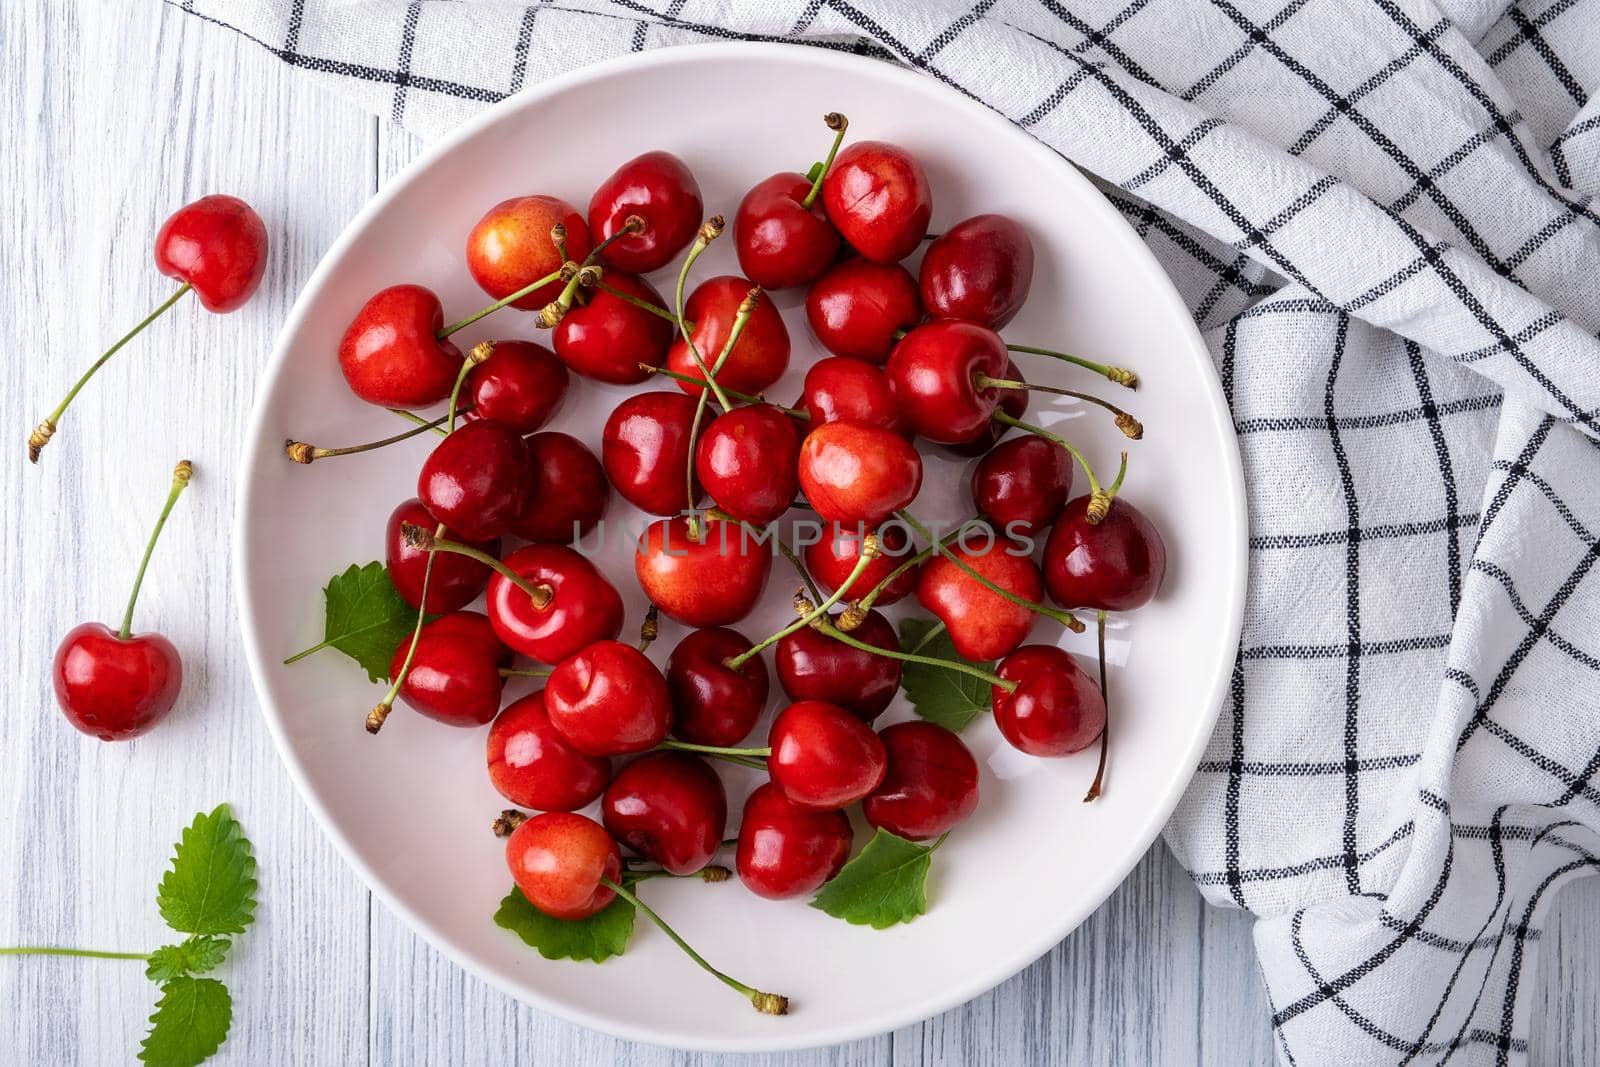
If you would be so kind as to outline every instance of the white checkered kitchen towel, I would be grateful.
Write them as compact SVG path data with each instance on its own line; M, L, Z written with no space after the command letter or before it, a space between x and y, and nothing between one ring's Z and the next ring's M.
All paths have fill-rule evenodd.
M1209 341L1236 419L1251 498L1251 589L1230 698L1199 774L1166 837L1212 902L1251 910L1282 1059L1289 1063L1501 1063L1525 1058L1531 958L1554 890L1600 866L1600 578L1600 299L1600 107L1587 98L1600 80L1600 0L1236 0L556 0L543 4L425 0L167 0L241 32L380 113L430 135L526 84L617 53L713 38L797 39L907 63L988 104L1098 176L1177 281Z

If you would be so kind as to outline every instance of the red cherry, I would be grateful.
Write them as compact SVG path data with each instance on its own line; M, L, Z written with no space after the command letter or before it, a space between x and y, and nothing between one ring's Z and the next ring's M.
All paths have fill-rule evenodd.
M593 643L558 664L547 678L545 701L551 722L578 751L595 756L621 755L653 748L667 736L671 725L672 709L666 681L656 666L635 647L611 639Z
M982 585L941 553L923 565L916 592L919 602L945 623L957 653L973 660L991 660L1010 653L1027 638L1037 618L1035 613L1006 599ZM958 543L951 545L951 552L983 577L1024 600L1036 603L1044 590L1038 569L1020 544L1003 537L990 542L985 536L969 550Z
M436 520L470 541L490 540L510 531L524 505L532 480L527 453L520 434L498 423L485 420L463 425L439 442L425 462L418 479L417 495Z
M920 290L922 301L931 316L940 319L956 319L999 330L1014 318L1027 298L1033 276L1034 250L1026 231L1010 217L998 214L982 214L958 222L930 244L920 268Z
M70 630L57 648L52 671L56 698L68 721L76 728L103 741L127 740L145 733L165 717L176 701L182 682L182 664L177 650L167 638L155 633L121 636L109 626L86 622Z
M982 456L992 449L1010 428L997 420L992 420L983 432L969 442L942 445L945 451L962 456ZM1022 418L1028 410L1030 392L1025 389L1001 389L998 410L1016 419ZM1007 360L1005 379L1022 383L1025 379L1014 362Z
M828 812L805 809L791 801L776 783L770 782L758 787L746 801L739 828L736 865L741 880L753 893L771 900L807 895L837 874L848 860L854 836L848 817L841 811Z
M385 529L386 563L389 576L397 592L413 608L421 608L424 577L430 553L412 546L403 536L403 526L409 525L432 529L438 522L419 499L413 498L400 504L390 515ZM459 554L439 552L433 554L432 572L427 584L427 611L432 614L443 614L463 608L485 590L492 571L485 564ZM500 548L499 538L468 543L482 552L498 557Z
M918 842L938 837L973 814L979 799L979 773L975 758L957 735L944 727L927 721L908 721L888 726L878 734L886 750L887 770L881 785L863 800L863 813L869 825Z
M724 389L757 394L781 378L789 363L790 341L785 324L769 298L758 300L740 337L715 377ZM740 305L753 285L748 279L724 274L708 279L695 288L685 304L685 319L693 324L692 339L707 368L714 367L729 335ZM685 341L681 336L672 343L667 360L668 368L695 381L676 383L686 393L697 397L702 387L694 383L703 379Z
M640 509L656 515L674 515L686 508L686 487L691 431L697 401L679 392L658 391L633 395L622 401L607 419L602 435L602 460L608 479L622 497Z
M1028 537L1044 529L1059 515L1072 491L1073 465L1070 455L1058 444L1032 434L1025 434L1002 442L979 461L972 474L971 493L979 513L990 519L995 527L1014 537Z
M560 408L568 387L568 369L548 348L528 341L496 341L492 357L470 370L463 386L465 418L493 420L524 434L538 430L550 420Z
M816 362L806 374L799 406L809 413L812 427L828 422L852 421L875 425L902 434L907 430L895 397L881 368L862 360L844 357L826 357Z
M831 593L840 587L853 570L859 558L864 528L833 523L826 528L824 540L807 545L804 550L805 568L824 590ZM879 527L876 531L881 553L872 559L850 587L850 595L857 600L875 587L909 559L911 543L903 524L892 522ZM887 606L904 598L915 586L920 567L914 567L905 571L875 597L874 604Z
M487 738L487 760L489 776L494 788L513 804L544 811L571 811L588 805L601 795L611 777L611 760L582 754L550 722L542 689L508 705L493 722Z
M906 422L919 434L934 442L961 443L980 437L989 426L1003 390L978 385L979 377L1001 378L1009 361L1005 344L993 330L967 323L949 321L924 324L909 332L892 352L885 370Z
M429 717L449 725L470 727L489 723L499 711L504 680L498 669L511 664L511 654L497 639L488 618L481 613L460 611L444 615L424 625L417 643L417 650L398 695L411 707ZM413 643L409 634L393 654L389 674L391 681L399 677Z
M181 208L166 220L154 242L154 260L160 273L189 283L205 308L216 313L229 313L244 305L256 291L265 272L268 250L268 233L259 215L246 202L228 195L208 195Z
M663 366L675 331L671 322L636 306L598 286L589 291L588 303L574 305L554 328L552 341L557 355L574 372L596 380L616 384L636 384L651 376L638 365ZM604 273L604 285L656 306L666 306L659 292L645 280L634 275L615 271Z
M802 442L798 470L800 484L810 505L824 518L849 525L875 526L915 499L921 486L922 465L919 453L903 436L878 426L846 421L827 423L812 430Z
M807 626L781 639L775 649L775 662L780 684L791 700L819 700L842 706L868 723L884 711L899 692L901 677L900 661L858 649ZM880 648L896 651L900 648L893 626L878 612L871 610L849 636Z
M602 251L602 259L608 267L641 275L666 266L692 241L700 225L704 211L700 188L684 161L666 151L650 151L624 163L597 188L588 205L588 225L595 241L604 241L623 229L629 216L637 215L646 223L642 231L617 238Z
M1120 497L1113 498L1109 512L1099 524L1091 525L1086 519L1087 496L1070 501L1049 534L1043 554L1045 581L1052 598L1064 606L1117 611L1134 609L1150 601L1159 590L1166 568L1166 550L1159 531L1141 511Z
M727 819L727 799L721 779L704 760L684 752L663 751L647 753L626 766L605 791L602 807L603 823L611 835L642 857L654 861L673 875L690 875L706 867L718 851Z
M575 207L553 196L533 195L508 199L492 207L474 226L468 236L466 254L468 269L479 286L497 301L560 269L563 261L550 235L557 221L565 226L567 258L580 263L592 249L590 234ZM557 278L516 300L512 306L528 310L538 310L558 297L565 284Z
M695 465L699 481L720 509L738 520L764 526L791 508L799 488L796 470L801 442L792 418L770 404L750 404L718 415L700 436Z
M813 183L799 173L786 172L773 175L757 184L742 198L735 216L734 235L741 271L758 285L773 290L807 284L822 274L837 257L842 244L838 232L828 220L820 199L806 206Z
M503 564L529 583L550 590L540 603L498 572L490 579L486 600L487 612L501 641L516 651L545 663L556 664L596 641L615 638L621 630L624 609L620 595L592 563L567 546L554 545L528 545L504 557Z
M995 674L1018 685L1013 693L998 686L991 688L994 719L1001 733L1016 748L1033 756L1062 757L1086 748L1100 736L1106 724L1106 710L1101 691L1070 655L1055 646L1029 645L1017 649L998 664Z
M506 862L519 889L534 908L557 920L575 920L589 917L607 906L616 894L600 880L620 883L622 860L617 844L599 824L584 816L563 812L551 812L537 815L518 826L506 840Z
M885 142L863 141L852 144L839 153L824 181L823 197L828 217L848 243L866 259L879 263L891 263L906 258L917 248L928 231L932 204L930 187L920 163L906 150Z
M679 516L654 522L641 537L635 559L636 577L647 598L669 617L690 626L718 626L732 624L746 617L758 602L770 572L772 559L769 546L756 540L752 533L742 525L700 516L701 538L691 538L687 518Z
M884 363L897 342L897 334L916 325L923 318L916 280L899 263L879 264L863 258L851 258L836 265L809 287L806 302L807 321L818 341L833 354Z
M369 403L391 407L423 407L444 400L451 392L463 359L459 348L437 336L443 328L443 311L437 295L422 286L405 284L386 288L365 302L344 335L339 348L339 362L346 381L357 397Z
M736 669L728 667L725 661L749 651L754 645L735 630L717 627L693 630L680 641L669 657L666 674L674 712L674 736L691 743L723 747L738 745L751 733L767 702L769 687L768 671L760 655L749 657Z
M610 499L610 488L600 462L588 448L575 438L565 433L546 431L525 438L531 481L522 512L513 527L513 533L527 540L545 543L571 543L593 528L603 516Z
M777 715L769 732L769 773L791 801L799 807L827 811L840 810L876 789L884 777L886 762L884 746L875 733L858 718L842 707L821 701L801 701L790 705Z

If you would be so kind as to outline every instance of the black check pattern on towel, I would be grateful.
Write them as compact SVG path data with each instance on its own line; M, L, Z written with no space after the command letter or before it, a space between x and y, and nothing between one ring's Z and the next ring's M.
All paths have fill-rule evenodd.
M1210 900L1252 910L1281 1058L1288 1063L1503 1063L1527 1058L1528 964L1555 889L1600 867L1600 304L1600 107L1589 100L1600 75L1600 0L1235 0L549 0L181 0L182 9L231 27L372 109L429 135L528 83L626 51L718 38L794 40L909 64L995 109L1089 170L1170 271L1208 337L1235 417L1251 496L1251 578L1244 632L1219 730L1166 837Z

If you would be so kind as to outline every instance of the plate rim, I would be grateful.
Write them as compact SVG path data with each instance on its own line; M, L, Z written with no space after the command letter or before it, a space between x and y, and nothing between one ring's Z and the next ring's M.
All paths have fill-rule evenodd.
M1232 550L1222 562L1230 573L1222 647L1237 647L1242 627L1248 572L1248 511L1239 444L1217 370L1199 329L1167 272L1115 206L1071 160L1021 128L1001 113L912 68L874 58L798 42L724 41L661 47L597 62L524 88L494 104L434 141L375 193L344 226L299 291L257 380L237 469L231 569L241 635L259 713L297 793L324 835L372 894L436 950L481 981L524 1004L601 1033L631 1041L697 1052L778 1052L830 1046L876 1036L932 1018L987 993L1041 959L1099 909L1149 851L1193 779L1220 714L1233 664L1225 655L1214 666L1202 717L1180 762L1188 770L1173 779L1149 808L1126 862L1106 871L1105 888L1089 905L1065 910L1041 949L1032 946L968 972L969 978L946 995L904 1008L873 1022L812 1029L786 1038L782 1030L743 1038L685 1039L629 1022L625 1016L599 1015L506 980L454 946L443 931L392 895L318 798L268 696L267 671L247 577L252 535L247 519L256 490L251 472L264 446L268 389L283 371L290 351L289 338L301 330L314 297L333 275L333 265L376 217L427 168L511 113L540 104L541 100L625 71L731 58L813 63L823 67L856 69L871 65L873 74L943 95L949 105L1059 173L1111 219L1123 254L1141 262L1159 281L1148 298L1184 324L1187 344L1172 357L1187 356L1200 364L1211 420L1221 426L1225 447L1218 488L1235 533Z

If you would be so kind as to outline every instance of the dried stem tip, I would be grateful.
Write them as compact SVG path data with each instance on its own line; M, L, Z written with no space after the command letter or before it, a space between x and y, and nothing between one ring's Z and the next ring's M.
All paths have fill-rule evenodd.
M581 267L576 276L579 285L586 288L592 288L599 283L603 275L603 268L597 264L592 264Z
M756 286L748 291L736 311L736 316L747 317L753 313L762 296L762 290L760 286Z
M185 459L180 461L175 465L173 477L175 484L187 485L191 479L193 474L193 465L191 461Z
M1114 420L1117 426L1129 439L1140 440L1143 435L1143 427L1140 421L1126 412L1119 412Z
M635 234L642 233L646 227L646 222L644 218L637 214L631 214L626 217L621 230L626 232Z
M781 995L757 991L751 996L752 1003L758 1012L771 1015L787 1015L789 1007L788 998Z
M316 457L314 446L308 443L290 439L285 441L285 452L292 461L303 465L312 463Z
M365 729L369 734L376 735L381 729L392 710L392 705L387 702L381 702L372 708L365 720Z
M495 349L494 341L485 340L474 346L469 352L468 359L472 364L481 364L491 357Z
M708 244L718 238L725 228L725 218L720 215L715 215L705 221L699 231L697 236L700 241Z
M550 235L552 242L558 245L564 244L568 236L568 232L563 222L557 221L551 226Z
M653 641L659 636L658 607L652 604L648 610L640 628L640 636L642 641Z
M860 551L861 556L870 559L881 555L881 547L876 533L868 533L862 540Z
M28 455L30 462L37 463L40 453L56 432L56 423L50 419L46 419L33 430L28 439Z
M569 282L576 277L580 269L578 264L570 260L563 262L559 272L560 280L564 282Z
M852 601L837 618L834 625L842 631L849 632L858 628L866 619L868 611L861 606L859 601Z
M567 308L559 299L547 304L540 312L538 318L538 325L543 328L552 329L560 323L566 314Z
M805 589L797 590L792 602L793 608L798 616L805 617L815 611L815 606L805 594Z
M435 538L432 532L424 527L408 523L403 523L401 532L404 540L411 547L430 552L435 546Z
M516 809L504 809L491 825L495 836L503 838L511 835L520 825L528 820L528 815Z
M732 874L729 868L719 865L711 865L701 869L700 876L705 883L720 883L729 880Z
M1105 519L1111 505L1111 498L1102 490L1092 494L1085 510L1085 517L1091 525L1097 525Z
M1114 383L1133 389L1137 389L1138 381L1135 373L1124 368L1113 366L1107 368L1106 377Z
M827 127L836 132L843 132L848 126L848 120L843 114L836 112L829 112L824 117L824 121Z

